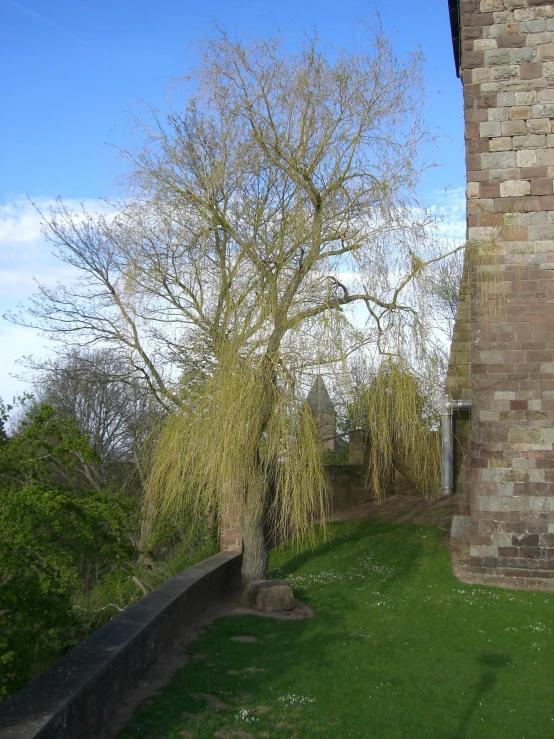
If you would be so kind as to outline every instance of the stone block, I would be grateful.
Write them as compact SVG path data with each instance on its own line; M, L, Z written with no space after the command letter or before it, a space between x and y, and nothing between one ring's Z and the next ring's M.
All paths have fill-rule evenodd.
M549 166L554 165L554 149L546 149L537 151L537 164L540 166Z
M516 163L518 167L534 167L537 162L537 156L535 151L529 150L518 150L516 154Z
M481 12L493 11L498 10L503 10L503 0L481 0L480 4L480 8Z
M529 0L528 5L534 9L534 13L535 19L549 19L553 17L554 13L552 6L551 0ZM547 21L547 28L549 28L549 25Z
M553 195L553 188L552 179L537 179L531 181L531 195Z
M522 33L529 34L545 32L547 29L546 22L543 18L539 20L524 20L520 22L520 32Z
M462 68L467 69L481 68L484 66L485 52L483 51L474 51L472 52L463 52L462 57Z
M497 39L477 39L473 41L473 50L478 51L483 51L497 48Z
M531 105L535 103L537 99L537 92L533 90L527 91L519 91L512 93L514 95L515 105L520 106L527 106Z
M539 46L538 50L539 58L546 61L554 60L554 43L549 43Z
M530 193L530 183L525 180L508 180L508 181L500 183L500 193L501 197L519 197L531 194Z
M504 65L500 66L496 66L490 67L490 78L493 80L505 80L516 79L520 74L520 67L517 65ZM532 65L521 65L524 66L533 66ZM527 77L522 77L522 79L527 79ZM532 73L528 71L527 74Z
M543 64L544 77L548 79L550 79L554 78L554 61L545 61Z
M537 53L535 49L526 47L527 48L513 49L512 54L512 62L515 64L521 64L525 63L534 62L537 58Z
M496 180L503 181L513 179L522 179L520 175L520 170L516 167L510 167L512 168L500 169L493 169L489 170L489 176L492 181Z
M246 605L256 608L258 596L262 588L285 586L290 587L290 583L286 580L282 579L274 579L272 580L265 580L251 581L246 587L241 596L241 602Z
M296 602L290 585L271 585L260 588L257 597L256 605L257 609L267 612L284 611L289 611L295 609Z
M542 62L532 62L528 63L524 63L519 66L519 75L520 79L525 80L540 79L543 75L543 66ZM493 77L494 80L494 74Z
M493 66L508 65L512 64L513 53L511 48L497 48L497 49L484 50L484 65ZM481 64L477 66L484 66Z
M498 37L496 41L497 47L501 49L506 48L520 48L525 46L526 37L521 34L514 33Z
M554 118L554 103L539 103L531 106L531 112L533 118Z
M488 121L503 121L508 120L508 115L509 107L492 107L488 102L489 98L492 101L496 102L496 95L490 93L490 94L482 96L484 107L488 108L487 109Z
M547 44L551 41L552 37L552 33L548 31L532 34L527 35L526 42L527 45L533 47L539 47Z
M515 98L516 94L513 92L499 92L497 96L497 107L512 107L515 103Z
M534 134L530 134L525 136L513 136L513 146L514 150L521 149L540 149L546 147L546 139L545 135Z
M512 121L501 122L501 134L504 136L525 135L526 131L526 124L524 120L510 120Z
M501 126L500 122L496 121L488 121L486 122L480 123L480 136L484 138L499 137L501 136Z
M468 213L472 215L477 215L485 213L492 213L493 209L493 199L473 199L468 202Z
M497 546L475 545L470 545L470 556L481 557L485 556L496 557L498 550Z
M483 169L505 169L507 168L516 167L516 153L512 151L506 152L497 152L485 153L481 155L481 165Z
M478 84L486 82L491 80L491 72L490 68L475 68L477 69L470 70L472 75L472 81Z
M510 108L508 116L510 120L514 120L525 119L530 118L532 114L531 106L527 105L517 105Z
M519 22L533 20L534 18L534 12L526 8L526 3L520 3L514 11L514 20Z
M535 118L527 120L527 128L529 134L550 134L551 130L551 123L550 119L546 118Z
M538 91L537 96L539 102L544 103L554 103L554 89L550 88L549 89L545 89Z

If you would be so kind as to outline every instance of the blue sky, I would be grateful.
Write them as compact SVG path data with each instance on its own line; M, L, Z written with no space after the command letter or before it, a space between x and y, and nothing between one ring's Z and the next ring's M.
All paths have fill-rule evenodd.
M28 204L27 195L44 204L56 197L92 204L101 196L114 197L120 192L115 181L125 166L115 151L130 145L129 112L140 113L140 99L163 109L171 99L171 81L187 73L195 57L192 42L211 34L214 21L241 33L266 34L275 23L295 34L315 26L324 41L347 46L356 33L357 19L371 20L376 9L399 54L421 47L427 60L428 93L424 111L439 137L430 157L440 165L428 171L422 184L427 201L443 212L457 233L463 226L463 189L465 182L461 85L455 74L450 35L447 0L425 0L424 4L408 0L304 0L300 2L255 0L99 0L87 3L63 0L0 0L0 110L0 312L25 301L33 291L32 276L48 281L65 277L40 235L38 219ZM3 361L0 371L0 397L7 399L23 386L9 377L16 356L43 353L44 340L37 337L32 330L17 328L2 320L0 330Z

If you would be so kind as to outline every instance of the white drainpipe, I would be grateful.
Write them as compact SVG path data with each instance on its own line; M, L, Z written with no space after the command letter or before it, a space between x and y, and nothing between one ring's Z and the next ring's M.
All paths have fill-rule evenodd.
M454 444L453 421L453 411L470 410L472 406L472 400L452 400L449 395L445 394L442 401L442 496L451 495L454 491Z

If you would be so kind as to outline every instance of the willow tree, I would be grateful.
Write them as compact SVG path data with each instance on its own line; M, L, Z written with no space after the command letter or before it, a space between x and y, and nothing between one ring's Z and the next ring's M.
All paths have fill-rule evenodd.
M184 101L166 117L150 108L139 149L129 153L131 196L114 206L113 217L69 212L61 203L45 218L46 234L57 246L59 257L81 272L76 286L42 289L29 311L31 322L67 341L115 346L171 413L157 445L146 504L149 517L168 510L210 510L232 504L240 513L244 548L243 581L266 576L269 529L303 536L325 510L325 483L312 421L301 401L302 379L318 364L333 361L371 339L390 349L390 328L417 320L417 278L428 262L438 257L426 247L427 216L414 197L421 169L420 150L429 135L420 117L423 95L421 55L398 59L381 29L367 30L361 44L347 50L327 47L314 36L294 43L279 36L268 39L232 38L223 29L201 44L198 68L183 81ZM203 368L192 388L182 380L193 356ZM368 320L364 329L360 324L361 309Z

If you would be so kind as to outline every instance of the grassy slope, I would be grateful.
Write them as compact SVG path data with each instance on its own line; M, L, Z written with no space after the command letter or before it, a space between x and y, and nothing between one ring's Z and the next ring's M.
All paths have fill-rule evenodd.
M273 554L273 576L287 576L293 583L296 595L315 609L315 619L287 622L253 616L236 616L218 620L190 649L191 661L158 696L140 710L119 739L134 737L272 737L279 738L407 737L525 739L554 736L553 595L509 591L461 584L454 579L440 530L361 522L332 525L330 541L316 550L296 555L288 549ZM226 710L217 710L193 694L212 694L230 707ZM254 635L259 641L248 643L231 641L232 635ZM203 715L200 719L182 716L183 712Z

